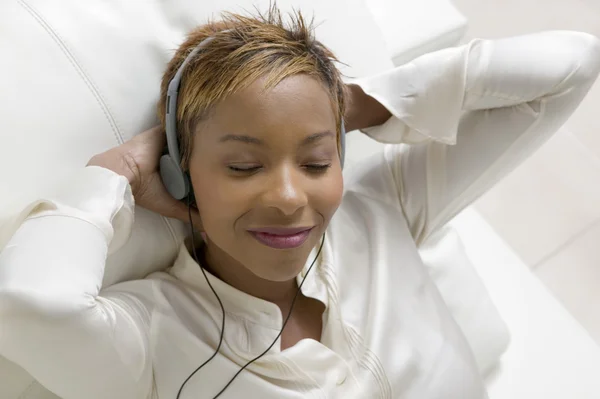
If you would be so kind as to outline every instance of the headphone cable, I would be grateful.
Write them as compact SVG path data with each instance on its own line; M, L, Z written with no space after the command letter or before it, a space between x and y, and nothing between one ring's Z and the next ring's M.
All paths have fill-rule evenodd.
M179 390L176 398L179 399L183 389L186 384L194 375L214 358L215 358L218 353L223 341L225 322L225 312L223 304L215 289L210 282L203 267L200 263L196 251L194 228L191 210L191 196L188 196L188 213L190 225L192 241L192 250L194 258L201 270L210 288L216 297L221 309L222 313L221 331L218 345L214 353L210 357L188 376L181 386Z
M177 395L177 399L179 399L185 385L194 375L214 358L218 353L223 341L225 322L225 311L221 300L208 278L204 269L200 263L196 251L194 230L191 209L191 196L188 196L188 212L191 229L192 245L192 250L194 258L199 266L208 284L218 301L222 311L222 320L221 331L218 345L212 356L203 363L188 376L181 386ZM316 255L299 285L291 304L290 309L280 331L275 339L267 349L259 355L249 361L243 366L238 371L222 389L222 390L212 398L216 399L223 394L225 390L229 387L239 374L251 364L265 355L272 348L282 335L283 331L291 316L294 305L308 274L309 274L321 253L325 239L324 234Z

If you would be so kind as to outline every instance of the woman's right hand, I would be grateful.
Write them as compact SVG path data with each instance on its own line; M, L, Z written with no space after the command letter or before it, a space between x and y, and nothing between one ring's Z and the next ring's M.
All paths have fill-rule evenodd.
M101 166L127 178L129 182L137 205L155 212L167 217L189 222L188 208L186 204L173 198L167 191L161 179L159 168L159 161L166 142L166 137L161 127L157 126L137 135L130 140L105 152L93 156L88 163L88 166ZM197 210L192 208L192 217L197 218Z

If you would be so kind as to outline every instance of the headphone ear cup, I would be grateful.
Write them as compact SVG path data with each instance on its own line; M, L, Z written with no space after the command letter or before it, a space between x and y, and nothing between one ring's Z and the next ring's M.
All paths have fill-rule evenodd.
M160 161L160 173L162 181L168 191L175 199L180 200L184 199L190 193L190 184L187 176L182 172L180 167L173 159L170 155L166 154L161 156Z

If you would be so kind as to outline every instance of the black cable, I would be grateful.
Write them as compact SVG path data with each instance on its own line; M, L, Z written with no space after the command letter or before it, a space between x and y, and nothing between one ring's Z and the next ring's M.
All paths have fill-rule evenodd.
M302 280L293 299L291 306L285 321L283 324L282 328L277 336L270 346L261 354L253 359L247 362L230 380L225 386L213 399L217 399L231 384L234 380L246 367L266 354L274 345L280 337L290 317L296 300L303 284L310 271L318 258L321 252L324 242L325 236L323 235L322 241L316 256Z
M223 304L220 298L212 285L209 280L204 269L199 261L196 251L194 229L191 211L191 204L192 198L191 194L188 198L188 212L191 231L192 243L192 249L193 255L195 260L199 266L209 286L216 297L221 308L222 312L222 320L221 331L220 335L219 342L215 351L212 356L203 363L194 371L188 376L181 386L179 390L176 398L179 399L183 389L186 384L198 371L212 360L218 353L223 341L224 332L225 324L225 312Z
M177 399L179 398L185 385L199 370L207 364L217 355L222 344L224 334L225 322L225 310L220 298L211 284L202 266L199 261L196 253L193 223L191 213L191 197L188 197L188 212L191 229L193 256L200 267L205 278L208 284L218 301L222 311L222 324L220 337L218 346L212 356L199 366L195 371L190 374L181 386L177 395ZM275 344L280 337L291 316L294 305L304 283L308 275L312 269L322 250L324 244L325 236L324 234L317 253L301 282L299 285L291 304L290 309L280 331L275 339L269 347L262 353L249 361L242 367L237 372L213 399L217 399L231 384L239 374L251 364L266 354Z

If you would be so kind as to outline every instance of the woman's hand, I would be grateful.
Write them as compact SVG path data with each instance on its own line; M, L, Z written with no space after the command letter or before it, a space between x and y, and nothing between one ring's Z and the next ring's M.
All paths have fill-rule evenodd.
M364 92L360 86L353 84L348 84L347 88L349 96L347 108L345 113L346 133L358 129L363 129L374 126L380 125L386 122L392 115L384 106L375 99Z
M173 198L167 191L161 180L159 169L159 160L166 142L166 138L162 129L158 126L139 134L124 144L92 157L87 166L100 166L126 177L129 181L136 204L167 217L189 222L188 208L186 204ZM197 210L192 207L192 216L197 217Z

